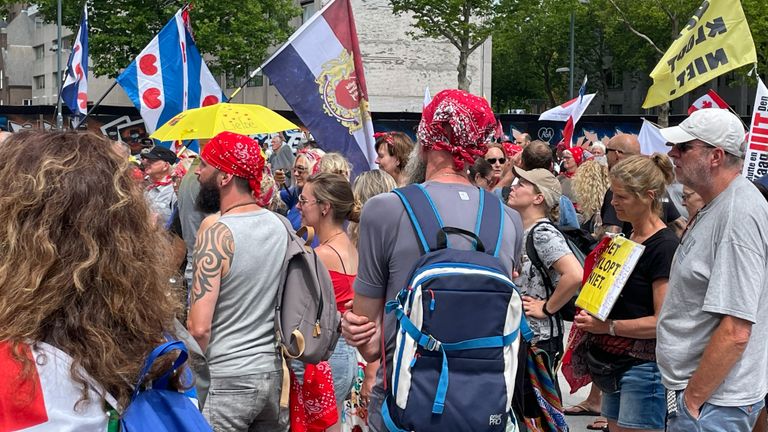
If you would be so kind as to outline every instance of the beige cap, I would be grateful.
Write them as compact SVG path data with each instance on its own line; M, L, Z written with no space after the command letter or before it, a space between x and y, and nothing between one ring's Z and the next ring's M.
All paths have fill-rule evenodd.
M551 208L558 204L562 194L562 189L560 183L552 173L548 169L539 168L526 171L517 167L514 167L514 171L517 176L536 186L542 194L548 207Z

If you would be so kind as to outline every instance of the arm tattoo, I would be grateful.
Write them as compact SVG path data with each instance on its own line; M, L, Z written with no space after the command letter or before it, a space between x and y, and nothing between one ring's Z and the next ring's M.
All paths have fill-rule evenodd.
M212 290L211 280L221 276L222 266L225 261L231 261L233 256L234 248L234 242L231 231L223 224L217 223L203 232L197 240L194 257L193 274L193 287L192 304L203 298L206 294Z

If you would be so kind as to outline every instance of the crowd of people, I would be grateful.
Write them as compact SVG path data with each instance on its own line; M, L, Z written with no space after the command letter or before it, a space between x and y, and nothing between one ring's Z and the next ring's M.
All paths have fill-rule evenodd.
M707 109L694 112L681 125L660 130L670 147L669 154L641 155L637 136L621 133L604 142L552 146L525 134L491 143L497 121L486 100L461 91L445 90L426 107L414 141L403 132L376 133L377 168L352 177L353 168L342 154L325 152L310 138L295 152L278 133L265 143L228 131L200 143L201 153L175 152L151 143L131 148L90 133L26 131L5 136L0 148L0 353L0 430L18 430L46 423L56 430L106 430L110 409L120 415L130 403L134 383L149 352L167 339L183 339L193 356L184 368L173 371L173 386L180 391L190 390L209 424L217 431L249 431L389 430L405 418L389 412L403 404L389 400L400 321L386 303L400 296L425 245L399 195L387 192L418 183L444 227L451 249L478 249L480 215L491 200L503 203L495 256L519 291L510 303L531 329L530 345L542 351L556 370L575 331L585 343L573 350L572 368L579 367L593 384L587 399L564 410L565 415L595 415L592 428L613 431L765 431L765 399L768 389L767 313L768 211L764 183L753 184L741 176L745 132L741 121L727 110ZM284 356L275 332L276 296L285 273L286 234L281 217L304 236L332 282L342 335L327 362L308 364ZM644 247L607 319L601 320L583 310L575 313L570 338L563 313L594 264L579 258L571 243L573 231L594 242L620 235ZM54 385L59 393L77 396L56 406L48 399ZM172 362L169 358L146 379L147 384L165 373ZM519 412L504 418L526 430ZM186 369L194 372L193 386L180 378ZM468 430L466 425L441 426L438 430ZM461 392L460 379L447 392ZM555 381L559 395L566 383Z

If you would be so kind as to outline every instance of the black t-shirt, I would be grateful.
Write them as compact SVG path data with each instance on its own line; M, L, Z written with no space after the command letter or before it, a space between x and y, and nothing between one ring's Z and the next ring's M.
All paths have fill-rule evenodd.
M664 278L668 279L673 258L679 242L673 230L664 228L647 239L643 243L645 249L624 287L609 316L610 319L631 319L654 315L653 292L652 285L655 280Z
M615 209L611 203L613 196L612 189L607 189L601 208L601 213L600 213L603 225L610 225L622 227L622 233L628 238L632 231L632 227L631 223L622 221L618 219ZM669 198L665 195L662 199L662 211L661 218L664 223L668 224L682 217L676 208Z

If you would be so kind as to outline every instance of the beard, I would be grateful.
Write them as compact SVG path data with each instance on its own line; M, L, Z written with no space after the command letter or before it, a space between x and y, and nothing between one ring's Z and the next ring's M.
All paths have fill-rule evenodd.
M209 181L205 182L200 181L200 189L195 202L196 209L206 214L212 214L220 211L220 192L215 182L215 178L212 177Z
M408 184L419 183L423 183L426 179L426 171L427 165L424 156L423 147L417 142L410 154L406 166L404 170L407 181Z

